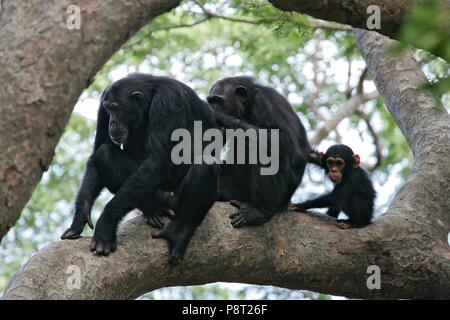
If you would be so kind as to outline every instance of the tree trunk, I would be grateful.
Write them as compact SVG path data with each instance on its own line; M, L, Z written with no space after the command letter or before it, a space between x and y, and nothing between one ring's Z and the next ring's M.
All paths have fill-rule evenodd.
M58 1L30 0L28 1L1 1L0 18L0 78L2 82L0 89L1 104L0 109L0 205L0 240L16 221L42 175L49 165L55 149L74 106L83 89L88 86L99 69L120 46L137 30L150 19L178 5L179 1L172 0L166 1L150 0L136 1L64 0ZM69 30L65 24L71 12L67 13L67 8L71 5L78 5L81 9L81 30Z
M376 1L370 0L304 0L300 1L294 0L268 0L276 7L285 11L296 11L307 14L319 19L329 20L350 25L357 28L368 29L367 21L374 11L367 12L368 7L372 5L377 5L380 9L380 29L373 30L394 39L398 39L400 28L403 22L408 16L412 7L416 4L423 3L425 0L413 0L409 1L403 0L380 0ZM450 11L450 0L439 0L442 6L442 10ZM413 45L420 47L419 41ZM434 54L440 55L436 51Z
M409 51L397 58L387 54L394 41L376 33L355 29L354 33L370 74L387 106L406 138L414 154L413 171L385 214L371 225L361 229L340 230L327 218L312 214L280 213L264 226L233 230L226 215L235 210L225 204L216 204L194 236L181 266L168 267L166 244L161 240L151 240L150 229L139 217L126 222L120 227L118 251L106 258L92 255L88 248L89 239L57 242L42 250L20 269L4 293L3 299L91 299L134 298L148 291L165 286L201 284L217 281L224 281L274 285L289 288L303 289L343 296L361 298L450 298L450 249L446 238L450 227L450 183L448 178L450 174L450 115L420 88L427 79ZM375 264L381 269L381 289L367 289L367 267ZM71 289L72 269L72 265L79 269L80 289Z
M362 229L340 230L329 219L311 214L281 213L263 227L232 229L227 216L233 209L225 204L216 204L194 236L181 266L169 267L167 263L167 249L164 241L151 239L149 227L138 217L123 223L120 229L118 251L106 258L94 256L89 251L87 238L70 241L59 241L41 250L22 267L11 281L4 294L3 299L134 298L153 289L173 285L201 284L216 281L227 281L274 285L361 298L450 298L450 249L446 238L450 227L450 160L450 115L430 97L419 89L427 79L409 51L397 58L387 53L394 42L376 33L354 29L357 42L379 92L407 140L414 154L413 171L385 214L371 225ZM102 64L132 33L150 18L176 5L178 1L78 1L82 8L82 31L68 31L63 24L66 7L76 1L60 1L56 4L34 0L17 4L13 2L4 3L0 16L0 72L2 101L0 170L3 174L0 186L0 235L4 234L14 222L51 159L52 154L76 99ZM378 265L381 270L381 289L369 290L366 284L368 265Z

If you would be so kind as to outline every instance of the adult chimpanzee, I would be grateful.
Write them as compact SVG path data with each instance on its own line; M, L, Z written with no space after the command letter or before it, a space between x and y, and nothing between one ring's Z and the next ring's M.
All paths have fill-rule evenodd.
M76 200L74 220L70 228L63 234L62 239L78 238L86 223L92 224L90 220L91 208L102 189L106 187L115 194L104 210L97 222L90 249L98 255L107 255L116 249L116 230L119 222L131 209L141 208L145 216L156 226L161 226L159 218L167 205L163 190L176 191L177 201L172 209L177 213L167 225L153 236L165 238L169 243L169 262L176 265L182 258L188 243L194 232L217 197L218 179L217 165L199 164L185 164L175 165L171 160L171 150L176 142L171 141L172 132L176 129L183 128L188 130L193 140L194 121L202 121L203 128L208 129L216 126L213 111L187 86L173 79L142 74L132 74L114 83L103 92L98 113L98 121L93 153L88 162L86 172Z
M267 141L268 146L272 143L279 143L279 171L273 175L261 175L259 164L225 164L222 169L219 181L219 200L225 201L232 200L231 203L239 209L230 216L232 225L237 228L246 225L257 225L265 223L276 213L286 208L293 194L300 183L304 172L310 147L303 125L287 100L272 88L258 84L252 77L241 76L222 79L215 83L211 89L207 100L214 109L218 125L224 128L245 130L250 129L279 129L279 141Z
M353 153L353 150L346 145L338 144L330 147L325 154L316 152L311 153L308 158L308 161L321 167L329 177L335 184L333 191L329 194L324 195L312 200L290 206L291 210L304 211L311 208L329 208L326 214L336 218L342 210L349 218L348 220L338 220L338 226L342 229L347 229L353 227L362 227L370 224L373 212L374 205L374 201L376 194L371 181L367 174L360 166L360 159L359 155Z

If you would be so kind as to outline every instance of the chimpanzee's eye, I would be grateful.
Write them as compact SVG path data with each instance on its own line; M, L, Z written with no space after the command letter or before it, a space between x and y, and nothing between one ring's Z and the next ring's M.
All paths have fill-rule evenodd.
M341 167L344 166L344 164L345 164L343 160L338 159L335 163L337 164L335 165Z
M208 103L212 105L216 105L223 106L224 102L223 98L217 95L211 95L207 97L207 99Z
M114 112L118 111L118 107L119 107L118 103L114 102L104 101L103 104L104 108L109 112Z

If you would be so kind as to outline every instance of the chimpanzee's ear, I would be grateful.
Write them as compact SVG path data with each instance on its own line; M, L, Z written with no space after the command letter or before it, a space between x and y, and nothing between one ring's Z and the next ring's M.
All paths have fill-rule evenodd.
M143 94L141 91L135 91L131 93L131 96L139 99L143 98L144 95Z
M354 154L356 155L353 155L353 164L354 168L358 168L360 165L360 156L358 154Z
M320 152L319 154L320 160L322 160L324 156L324 152Z
M241 103L246 104L247 102L247 90L246 88L242 86L238 86L235 90L236 95L238 96L241 102Z

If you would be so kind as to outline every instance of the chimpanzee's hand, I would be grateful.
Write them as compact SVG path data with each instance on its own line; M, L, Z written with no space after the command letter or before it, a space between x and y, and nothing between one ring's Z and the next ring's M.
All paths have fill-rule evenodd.
M223 110L220 108L214 108L214 110L216 121L219 125L227 128L231 128L238 127L241 122L241 120L233 116L228 114Z
M225 125L225 124L227 120L230 116L225 113L221 108L217 107L213 108L216 120L216 122L220 125Z

